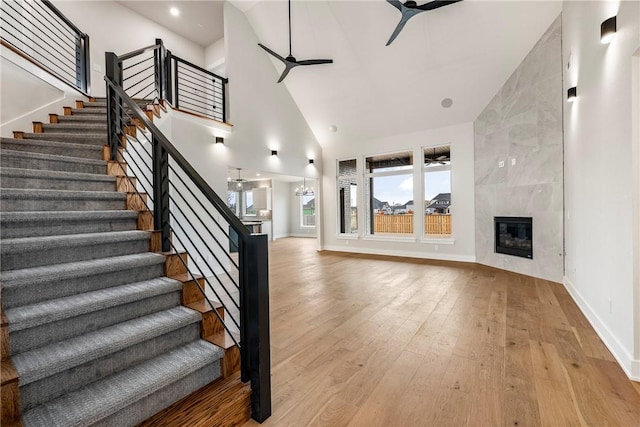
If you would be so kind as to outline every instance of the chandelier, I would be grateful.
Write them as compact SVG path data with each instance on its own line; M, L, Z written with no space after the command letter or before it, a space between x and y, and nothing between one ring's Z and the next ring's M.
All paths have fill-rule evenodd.
M298 196L314 196L315 194L314 189L306 186L306 178L303 178L303 186L301 187L297 187L295 190L295 195Z

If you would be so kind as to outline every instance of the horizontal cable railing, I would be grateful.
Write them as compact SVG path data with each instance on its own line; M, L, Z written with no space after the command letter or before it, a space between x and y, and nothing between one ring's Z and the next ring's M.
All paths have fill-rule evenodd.
M148 208L154 216L154 229L161 231L162 251L187 252L189 261L179 258L193 281L201 276L204 284L200 289L205 299L240 350L242 381L251 381L252 393L251 401L253 418L261 422L270 415L270 379L267 235L253 235L146 115L123 88L123 60L142 59L142 54L120 56L106 53L108 134L112 161L126 161L128 174L121 163L123 174L137 178L132 182L140 193L146 194ZM216 307L219 302L225 308L224 318L218 314ZM158 56L162 55L161 47L150 47ZM125 127L137 126L135 132L125 131Z
M3 44L25 57L62 81L86 95L89 91L90 86L89 49L89 36L81 31L48 1L7 0L1 2L0 25L0 34Z
M226 121L226 85L228 80L176 56L169 55L170 67L173 79L170 83L173 90L172 105L182 110L224 122Z

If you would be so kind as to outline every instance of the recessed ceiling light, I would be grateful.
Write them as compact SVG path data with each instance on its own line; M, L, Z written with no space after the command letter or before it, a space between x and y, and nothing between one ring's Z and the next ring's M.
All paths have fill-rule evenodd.
M330 125L329 128L328 128L330 132L337 132L337 126L333 125Z
M171 7L169 10L169 11L172 16L176 16L176 17L180 15L180 10L176 7Z
M453 100L450 98L444 98L441 102L441 106L444 108L450 108L453 104Z
M256 177L259 177L261 174L260 173L256 173Z

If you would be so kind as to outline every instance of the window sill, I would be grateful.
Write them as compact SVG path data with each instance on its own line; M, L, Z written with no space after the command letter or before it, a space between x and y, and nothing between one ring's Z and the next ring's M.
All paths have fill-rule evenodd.
M310 230L315 230L316 228L316 226L305 226L304 225L300 226L301 229Z
M399 235L386 236L374 235L363 236L363 240L372 241L377 241L396 242L415 243L417 238L413 237L407 237Z
M337 234L336 237L337 239L350 240L358 240L359 238L360 237L356 234Z
M455 239L451 237L423 237L420 241L421 243L442 244L448 245L446 244L452 245L455 243Z

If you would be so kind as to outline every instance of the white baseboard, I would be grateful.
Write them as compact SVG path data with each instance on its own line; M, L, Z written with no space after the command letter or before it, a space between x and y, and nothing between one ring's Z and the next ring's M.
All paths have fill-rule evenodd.
M598 335L620 365L629 378L634 381L640 381L640 360L634 360L632 355L621 343L585 300L570 280L565 276L563 279L563 284L575 302L592 326Z
M467 255L463 255L428 252L403 251L391 250L371 249L359 247L351 247L324 245L321 250L327 250L341 252L366 254L375 255L382 255L404 257L410 258L427 259L462 262L467 262L471 263L476 262L475 256Z

